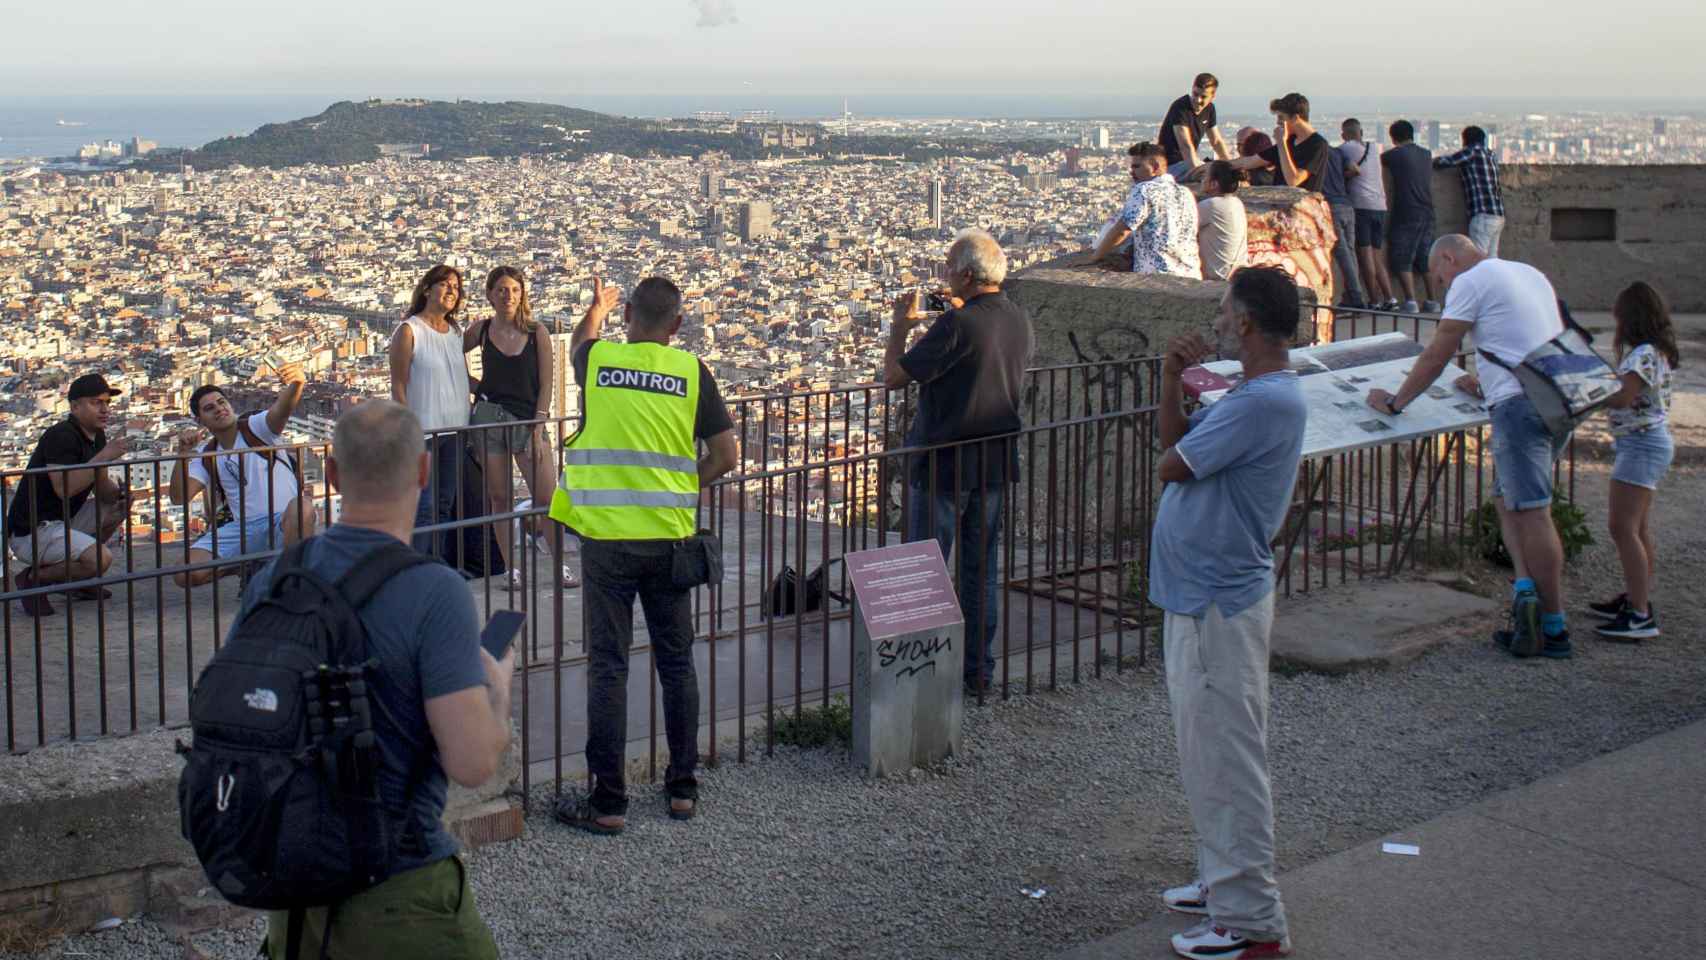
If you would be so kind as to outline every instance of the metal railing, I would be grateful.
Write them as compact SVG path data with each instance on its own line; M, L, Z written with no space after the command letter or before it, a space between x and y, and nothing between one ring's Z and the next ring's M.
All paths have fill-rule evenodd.
M719 585L694 591L695 657L699 667L706 762L773 749L775 718L825 704L847 689L851 668L850 609L828 593L847 593L844 568L832 562L848 552L898 541L941 493L956 512L970 494L935 478L950 463L955 477L981 441L908 448L903 441L916 409L915 393L863 385L730 398L743 464L701 497L700 524L722 535L728 573ZM995 663L989 693L1003 697L1145 663L1158 613L1145 603L1150 531L1162 485L1156 480L1158 356L1043 367L1029 371L1023 398L1027 426L1010 438L1020 464L1016 482L1005 482L995 549ZM144 522L126 525L111 542L114 565L103 574L21 589L13 575L9 531L0 532L10 569L0 591L6 749L18 751L61 740L131 733L186 723L189 690L236 615L236 585L217 575L211 587L179 586L172 578L204 570L218 574L250 568L277 552L243 542L235 556L192 563L188 545L207 520L193 503L170 504L163 478L194 455L139 457L106 467L137 496ZM1463 535L1486 490L1485 430L1356 451L1305 464L1278 548L1279 586L1289 593L1390 572ZM514 696L522 743L524 786L545 775L560 785L584 738L584 624L578 595L557 576L562 564L574 565L573 543L545 518L548 489L518 508L517 470L509 469L495 509L419 529L462 538L474 530L483 565L503 537L524 584L512 593L497 577L470 581L478 603L487 611L507 607L530 611ZM645 636L635 637L630 693L632 738L648 744L647 768L655 776L661 724ZM455 433L473 450L496 447L492 429L536 428L552 449L552 476L572 418L470 427ZM294 445L304 487L331 520L339 503L321 475L328 444ZM0 491L8 501L29 478L76 468L0 472ZM62 607L51 617L27 617L15 601L49 595ZM820 567L827 587L821 605L810 610L808 582ZM1422 547L1399 554L1390 530L1413 530ZM62 603L64 590L113 590L113 597ZM778 583L788 566L797 576L793 591ZM968 571L981 580L989 572L976 563Z

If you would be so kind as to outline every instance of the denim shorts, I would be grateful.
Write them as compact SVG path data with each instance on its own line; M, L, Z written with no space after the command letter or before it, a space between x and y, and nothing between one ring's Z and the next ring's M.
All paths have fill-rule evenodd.
M1359 248L1372 248L1378 250L1384 247L1385 222L1386 214L1384 210L1358 209L1355 212L1355 246Z
M467 442L469 447L483 455L527 454L532 430L530 426L517 425L505 427L489 426L485 429L467 431ZM515 423L520 419L499 404L479 399L473 406L470 418L470 425L475 426Z
M1433 239L1432 224L1424 219L1410 222L1392 222L1388 239L1387 249L1389 265L1394 272L1427 274L1430 249Z
M1504 498L1508 510L1519 511L1547 507L1552 501L1553 469L1569 442L1570 434L1555 436L1549 432L1528 397L1519 394L1493 405L1489 412L1493 430L1492 444L1495 472L1491 495Z
M1612 474L1613 480L1654 491L1671 464L1674 453L1674 442L1667 425L1660 424L1647 429L1615 437L1615 458Z

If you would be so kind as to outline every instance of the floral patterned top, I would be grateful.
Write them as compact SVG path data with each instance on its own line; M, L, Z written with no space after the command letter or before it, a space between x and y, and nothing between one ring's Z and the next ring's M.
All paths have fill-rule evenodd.
M1617 369L1618 374L1636 373L1647 386L1629 408L1608 410L1613 436L1620 436L1665 426L1672 400L1672 371L1668 361L1651 343L1638 345L1623 358Z
M1198 231L1196 198L1189 189L1177 183L1169 173L1134 185L1120 214L1120 221L1132 231L1133 272L1171 275L1202 279L1197 238Z

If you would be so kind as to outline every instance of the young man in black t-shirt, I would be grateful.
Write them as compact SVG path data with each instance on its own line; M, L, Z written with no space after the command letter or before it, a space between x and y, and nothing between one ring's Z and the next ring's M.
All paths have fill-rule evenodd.
M1201 140L1206 136L1217 158L1230 160L1231 152L1217 129L1217 116L1213 101L1217 93L1218 81L1213 74L1204 72L1196 76L1189 94L1174 100L1163 120L1157 141L1166 152L1168 171L1177 179L1186 179L1199 165L1198 151Z
M1309 124L1310 106L1306 96L1294 92L1270 102L1270 111L1275 114L1277 122L1273 145L1255 156L1243 157L1233 161L1235 168L1242 170L1274 169L1276 185L1288 185L1320 193L1324 191L1328 170L1330 144Z
M11 552L28 568L16 575L17 588L26 589L43 584L101 576L111 565L112 556L103 546L128 515L128 497L104 469L95 468L24 476L7 516ZM112 462L128 450L123 438L108 441L104 428L109 418L111 398L119 394L98 373L78 377L69 387L70 416L44 432L25 469ZM44 594L23 598L23 609L32 616L52 615L55 609ZM72 597L93 599L105 593L100 587L73 591Z
M1440 294L1429 270L1429 254L1433 239L1435 215L1431 193L1432 157L1429 151L1413 142L1415 128L1409 121L1400 119L1389 127L1389 136L1393 146L1381 155L1382 168L1390 178L1388 193L1391 205L1387 250L1390 269L1396 275L1405 298L1403 312L1438 313Z

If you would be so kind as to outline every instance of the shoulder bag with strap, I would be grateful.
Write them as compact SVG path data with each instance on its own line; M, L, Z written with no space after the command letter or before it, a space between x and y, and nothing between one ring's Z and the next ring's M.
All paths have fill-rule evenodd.
M1517 364L1509 364L1484 349L1477 350L1480 357L1512 373L1549 431L1555 437L1567 434L1578 424L1607 403L1620 389L1620 380L1614 368L1598 355L1591 345L1591 335L1576 323L1566 307L1560 302L1560 317L1564 325L1563 332L1530 352Z

